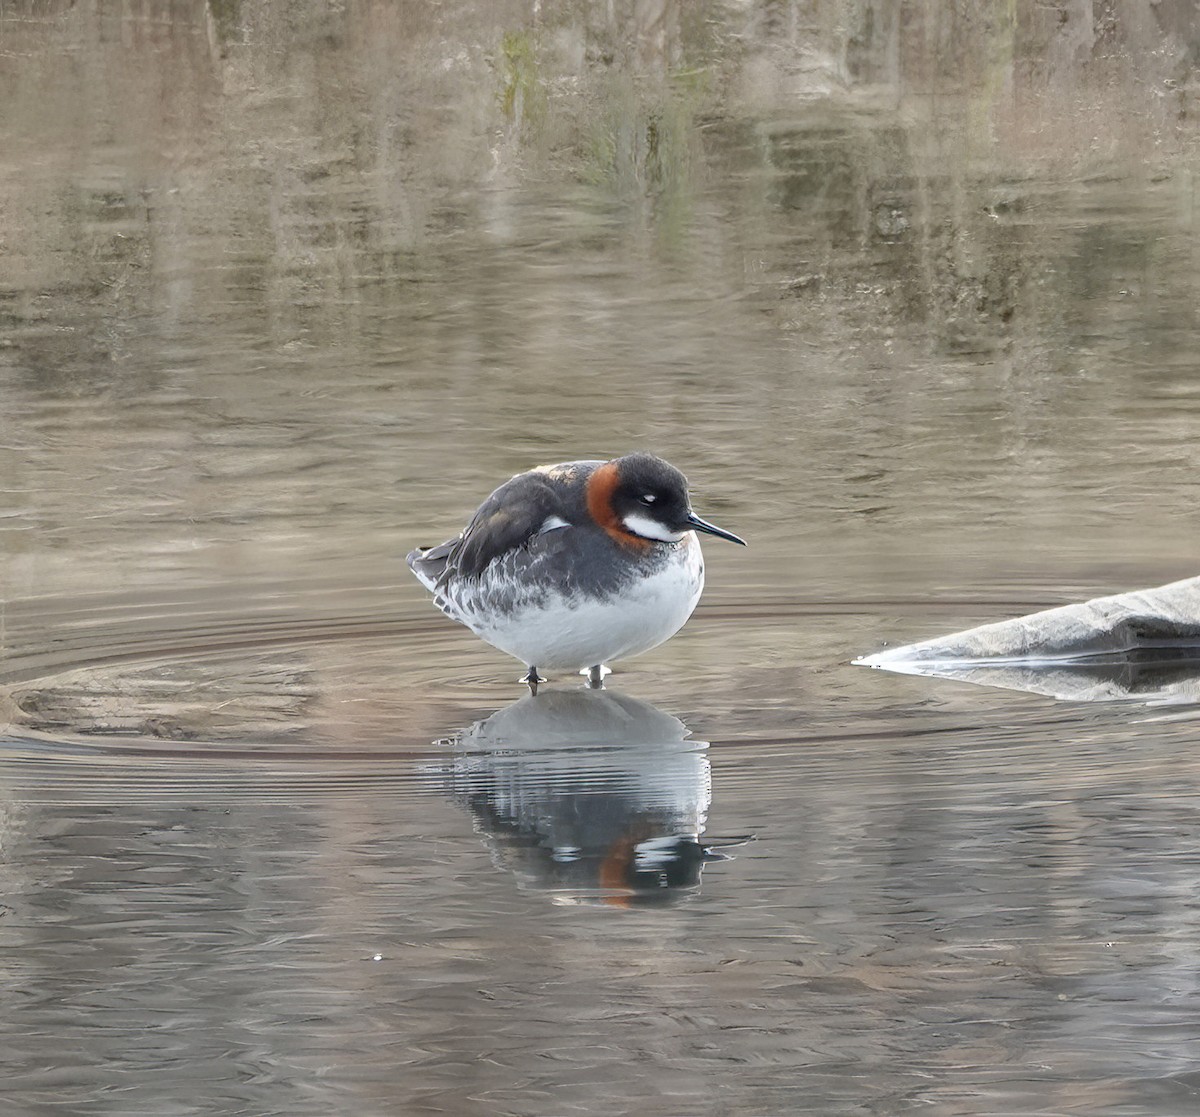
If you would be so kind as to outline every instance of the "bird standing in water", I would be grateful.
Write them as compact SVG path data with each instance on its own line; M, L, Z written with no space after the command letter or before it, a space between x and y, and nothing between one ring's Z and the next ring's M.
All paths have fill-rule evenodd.
M529 668L523 679L536 695L540 669L587 673L589 685L600 686L608 664L649 651L675 634L692 614L704 586L704 569L697 531L745 545L743 539L704 520L691 511L685 475L659 457L641 451L608 461L577 461L545 466L517 475L493 491L459 535L438 546L409 552L407 562L442 611Z

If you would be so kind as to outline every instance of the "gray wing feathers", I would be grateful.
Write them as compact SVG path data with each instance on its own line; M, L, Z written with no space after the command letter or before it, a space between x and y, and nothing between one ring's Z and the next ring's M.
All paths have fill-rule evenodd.
M432 591L437 592L451 576L458 578L477 578L497 559L526 545L537 536L548 517L555 516L569 521L560 490L553 485L545 474L534 471L516 476L493 492L477 511L464 531L455 538L428 550L410 552L408 563L418 578Z

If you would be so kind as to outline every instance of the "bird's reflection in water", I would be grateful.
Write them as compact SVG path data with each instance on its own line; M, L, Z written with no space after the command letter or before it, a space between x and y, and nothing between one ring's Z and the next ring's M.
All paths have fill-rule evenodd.
M646 702L609 690L547 690L502 709L446 742L453 754L443 771L453 797L471 810L499 865L515 873L524 887L549 892L558 903L596 903L620 906L670 901L696 892L704 863L726 857L700 841L711 799L711 777L706 742L691 740L683 723Z

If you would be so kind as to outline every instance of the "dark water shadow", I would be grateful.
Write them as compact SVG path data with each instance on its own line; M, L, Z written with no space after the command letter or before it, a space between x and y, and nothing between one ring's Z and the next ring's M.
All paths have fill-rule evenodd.
M702 839L713 794L707 742L691 739L685 723L649 703L612 690L551 690L525 697L445 741L450 758L434 772L452 798L470 811L498 866L514 874L523 888L545 892L558 904L595 904L622 907L675 901L696 893L705 864L728 857L715 847L749 839Z

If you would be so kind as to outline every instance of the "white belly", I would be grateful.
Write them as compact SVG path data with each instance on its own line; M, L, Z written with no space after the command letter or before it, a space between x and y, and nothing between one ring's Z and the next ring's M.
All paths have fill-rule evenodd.
M692 535L677 549L678 556L653 575L633 584L620 596L601 600L584 596L550 598L545 606L528 606L502 618L461 616L463 621L484 640L528 665L546 669L581 670L642 654L667 640L683 626L697 605L704 585L702 557L698 541Z

